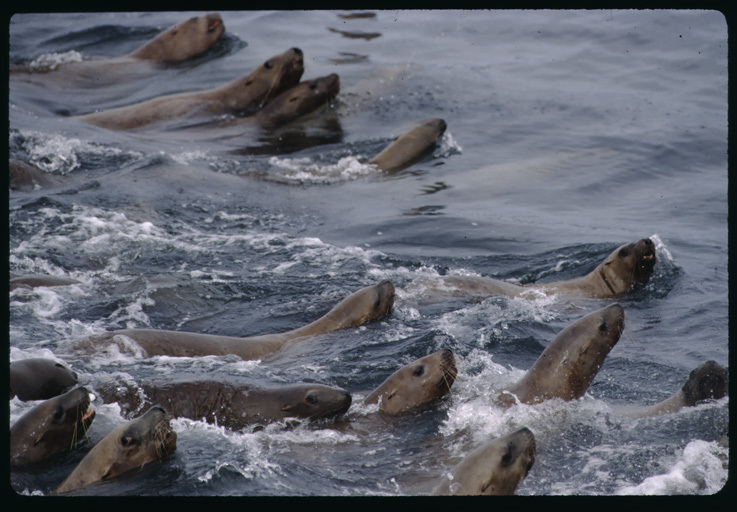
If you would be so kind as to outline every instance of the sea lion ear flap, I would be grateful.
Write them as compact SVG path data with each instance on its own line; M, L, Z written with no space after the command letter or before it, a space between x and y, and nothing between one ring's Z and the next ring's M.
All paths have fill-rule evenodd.
M285 412L289 411L293 409L293 405L288 404L281 408L280 411Z

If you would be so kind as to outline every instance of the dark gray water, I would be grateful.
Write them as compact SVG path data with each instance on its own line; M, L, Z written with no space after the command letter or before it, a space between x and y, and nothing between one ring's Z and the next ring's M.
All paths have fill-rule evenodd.
M539 455L517 494L713 494L726 484L728 452L717 443L728 432L729 398L658 418L635 420L616 414L614 406L655 404L680 388L691 370L710 358L728 367L727 146L727 23L714 11L376 11L372 18L344 19L341 12L223 12L226 34L208 53L190 62L83 90L59 90L49 72L35 84L11 80L9 153L67 180L61 188L9 193L9 275L44 273L77 278L82 285L10 293L10 360L41 356L64 360L90 388L108 378L227 375L263 386L305 381L341 386L355 395L348 417L359 421L368 413L359 400L401 366L444 347L455 351L460 371L451 396L427 410L359 431L332 428L330 423L305 423L289 430L278 424L258 432L234 432L198 421L173 420L179 443L175 455L142 476L88 490L93 494L195 495L400 495L429 493L445 469L474 446L527 425L536 435ZM582 400L501 409L490 403L494 391L520 377L560 329L611 300L524 300L495 297L479 302L452 301L424 308L403 288L413 280L445 274L476 274L518 281L550 281L586 274L617 246L647 236L656 243L658 263L649 284L620 300L626 311L626 330ZM342 91L325 111L270 134L249 130L229 140L191 140L152 129L138 134L112 132L72 120L69 116L171 93L215 87L247 73L268 58L295 45L305 51L305 79L338 73ZM387 278L399 288L393 315L383 321L298 343L271 364L226 357L144 359L117 353L71 358L62 355L69 342L89 334L127 327L147 327L231 335L251 335L292 329L316 319L349 293ZM122 55L192 13L22 14L10 18L10 65ZM418 120L442 116L449 128L432 157L398 174L385 175L362 163ZM13 487L23 494L48 494L92 445L123 420L116 405L97 405L88 445L42 473L12 476ZM10 424L35 404L10 400Z

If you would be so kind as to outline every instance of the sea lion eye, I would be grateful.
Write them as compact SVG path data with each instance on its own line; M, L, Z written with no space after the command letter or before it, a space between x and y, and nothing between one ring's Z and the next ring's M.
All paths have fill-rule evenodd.
M122 436L120 440L122 446L124 447L128 447L134 444L134 439L130 436Z
M602 321L601 325L599 326L599 330L604 332L607 331L608 326L607 325L606 321Z
M54 421L61 421L64 417L65 413L63 408L62 406L58 406L55 411L53 417Z
M272 69L273 67L273 63L271 61L267 61L264 63L264 67L268 70Z
M309 83L309 88L314 90L315 89L317 88L317 82L315 81Z
M424 371L424 367L423 365L418 365L414 370L412 375L420 377L419 376L423 375Z
M374 304L374 308L375 310L379 310L381 307L381 302L382 304L381 298L382 297L378 296L377 297Z
M504 454L501 459L502 464L505 466L511 465L512 459L511 447L509 446L508 445Z
M316 395L311 393L306 396L306 402L310 404L316 404L318 401L318 399Z
M629 251L627 248L623 248L618 252L619 257L623 258L628 256L629 255Z

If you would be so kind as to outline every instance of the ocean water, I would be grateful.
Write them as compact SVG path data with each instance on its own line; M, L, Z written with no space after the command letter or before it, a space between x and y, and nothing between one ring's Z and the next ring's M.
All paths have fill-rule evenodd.
M350 11L222 11L226 34L209 52L184 64L113 77L108 84L71 90L57 87L52 70L29 82L9 75L9 157L31 162L64 182L61 187L9 192L9 276L42 273L76 278L80 285L9 293L9 360L46 356L71 366L90 389L107 379L225 375L263 386L312 381L342 387L354 395L348 418L363 428L344 429L328 421L237 432L199 421L173 419L179 442L174 455L141 475L89 489L80 494L195 496L387 496L428 494L451 465L477 445L526 425L537 437L537 459L517 495L716 494L727 484L729 452L720 442L729 429L729 397L658 418L634 420L617 414L616 407L655 404L680 388L693 368L710 359L728 368L727 22L717 11L376 11L368 17L346 17ZM414 280L448 274L484 275L519 282L559 280L586 274L617 246L648 236L656 243L658 262L649 284L619 299L626 312L626 329L582 400L500 409L490 402L496 391L521 377L561 328L613 300L512 299L454 300L423 307L405 287ZM137 133L115 132L82 123L70 116L172 93L215 87L246 74L269 57L296 45L305 52L305 79L338 73L341 94L320 112L273 132L246 131L230 139L192 138L155 128ZM290 330L316 319L353 291L387 278L398 287L393 315L376 323L299 342L270 363L229 357L143 358L113 352L68 357L66 349L75 339L113 329L143 327L243 336ZM53 66L63 61L123 55L177 22L200 12L14 14L9 23L10 66ZM450 395L427 409L383 422L371 422L360 399L399 367L444 347L455 352L459 373ZM449 127L431 157L403 171L386 175L363 163L416 121L441 116ZM46 495L54 489L91 446L124 420L117 405L94 403L98 414L81 448L43 471L10 475L11 487L21 495ZM9 424L36 404L11 399Z

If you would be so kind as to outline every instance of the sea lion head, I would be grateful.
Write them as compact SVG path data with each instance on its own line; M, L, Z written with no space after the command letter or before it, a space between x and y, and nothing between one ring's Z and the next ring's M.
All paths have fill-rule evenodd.
M560 363L561 368L565 368L565 373L559 374L567 381L565 387L569 393L568 400L579 398L584 395L591 382L598 372L608 354L618 341L625 326L625 317L624 308L619 304L613 304L600 310L585 316L564 329L554 340L551 345L559 339L563 340L561 355L565 354Z
M334 307L325 317L331 324L330 330L341 329L359 325L388 316L392 311L395 295L395 287L390 281L385 280L375 285L363 288L350 295Z
M95 416L95 411L90 406L90 396L87 388L79 387L66 393L47 400L36 406L16 421L10 429L10 458L11 466L18 467L38 464L73 448L84 436Z
M724 368L714 361L708 361L697 368L691 371L688 379L682 388L683 395L687 406L694 406L700 403L719 399L728 394L728 376Z
M340 81L338 75L334 73L326 76L302 82L278 95L273 100L257 113L257 119L261 126L267 129L274 129L307 114L315 111L326 105L336 97L340 89Z
M203 16L193 17L168 29L137 50L130 54L134 58L164 62L178 62L188 59L204 52L214 45L220 38L225 30L222 18L219 13L211 13Z
M127 472L163 458L176 450L177 434L172 430L169 417L162 407L155 405L141 416L114 429L94 446L80 462L77 466L53 493L68 492L96 482L105 481L119 476Z
M48 399L67 391L78 383L78 374L61 363L46 358L29 358L9 363L9 398L17 397L23 401Z
M447 123L442 118L431 118L420 122L417 126L397 137L386 148L369 160L369 163L375 164L378 168L386 172L395 172L403 169L417 162L426 156L435 145L438 139L447 129Z
M555 398L566 400L574 400L583 396L602 365L607 355L618 341L624 328L625 317L623 307L617 303L585 316L566 327L554 338L520 381L507 390L502 391L496 399L497 403L504 406L513 405L517 400L529 404L534 404Z
M271 57L245 77L235 82L235 87L228 87L228 101L236 105L242 114L251 114L257 109L262 107L277 95L294 86L298 83L304 71L304 57L301 49L294 47L282 53Z
M652 274L656 262L655 247L653 243L648 237L637 242L622 245L610 254L596 269L612 296L628 291L636 284L647 282Z
M390 376L376 389L365 398L364 404L371 404L378 403L380 411L389 414L399 414L423 405L448 393L455 379L457 372L453 351L444 349L419 359L403 367Z
M527 475L534 463L536 452L535 436L528 428L524 427L514 433L496 439L481 446L473 451L454 467L435 489L432 494L469 495L512 495Z
M348 410L352 401L351 395L343 389L318 384L290 385L278 390L278 394L283 403L281 410L288 417L315 419L334 416L342 414Z

